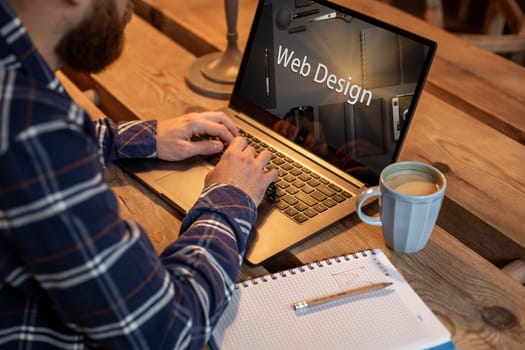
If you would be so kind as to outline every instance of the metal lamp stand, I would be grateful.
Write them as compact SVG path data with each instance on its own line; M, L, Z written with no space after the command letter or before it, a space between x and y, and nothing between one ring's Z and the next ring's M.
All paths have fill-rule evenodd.
M205 55L199 58L191 65L186 73L186 81L189 87L198 93L213 98L226 99L230 97L238 72L241 59L241 54L237 44L237 23L238 0L225 0L225 7L227 23L227 47L225 52L217 52Z

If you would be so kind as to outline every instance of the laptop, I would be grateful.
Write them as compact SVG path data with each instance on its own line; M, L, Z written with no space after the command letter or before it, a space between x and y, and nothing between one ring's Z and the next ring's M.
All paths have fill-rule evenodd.
M260 0L229 104L225 110L256 149L268 148L274 155L269 166L279 168L279 178L270 187L258 211L258 216L247 251L246 260L252 264L259 264L335 223L354 212L356 195L370 186L377 185L379 174L383 168L397 159L437 48L435 42L328 1L282 0ZM132 174L183 214L192 207L202 190L205 176L218 160L207 157L195 157L181 162L164 162L157 160L131 160L120 163Z

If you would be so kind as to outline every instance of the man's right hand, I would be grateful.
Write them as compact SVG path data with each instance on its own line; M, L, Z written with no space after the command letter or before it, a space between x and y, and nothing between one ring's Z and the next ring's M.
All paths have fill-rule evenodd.
M267 188L277 177L278 173L277 169L264 170L265 165L271 160L272 154L266 150L257 155L254 148L249 146L245 138L241 137L236 137L231 143L224 153L216 167L207 175L205 182L206 186L216 183L233 185L242 190L251 197L257 207L260 204Z

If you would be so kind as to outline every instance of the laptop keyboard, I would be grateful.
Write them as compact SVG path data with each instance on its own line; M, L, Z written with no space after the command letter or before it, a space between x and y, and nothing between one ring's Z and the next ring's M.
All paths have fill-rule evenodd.
M241 135L245 137L250 145L255 148L258 153L265 149L273 154L272 160L266 165L266 169L275 168L279 170L279 175L275 182L270 185L265 195L265 199L272 203L274 207L296 222L303 223L332 208L352 197L352 194L344 190L337 185L333 183L279 151L268 145L259 139L240 129ZM221 154L205 158L212 163L216 164L220 158Z

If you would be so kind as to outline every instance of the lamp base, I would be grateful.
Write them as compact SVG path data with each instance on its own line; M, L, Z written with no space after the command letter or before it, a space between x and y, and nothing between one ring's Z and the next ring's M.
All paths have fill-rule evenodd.
M218 52L202 56L195 61L187 70L185 78L186 82L191 89L198 93L211 98L222 99L227 99L231 96L234 85L233 83L215 81L208 78L203 74L203 68L208 66L220 58L224 53Z

